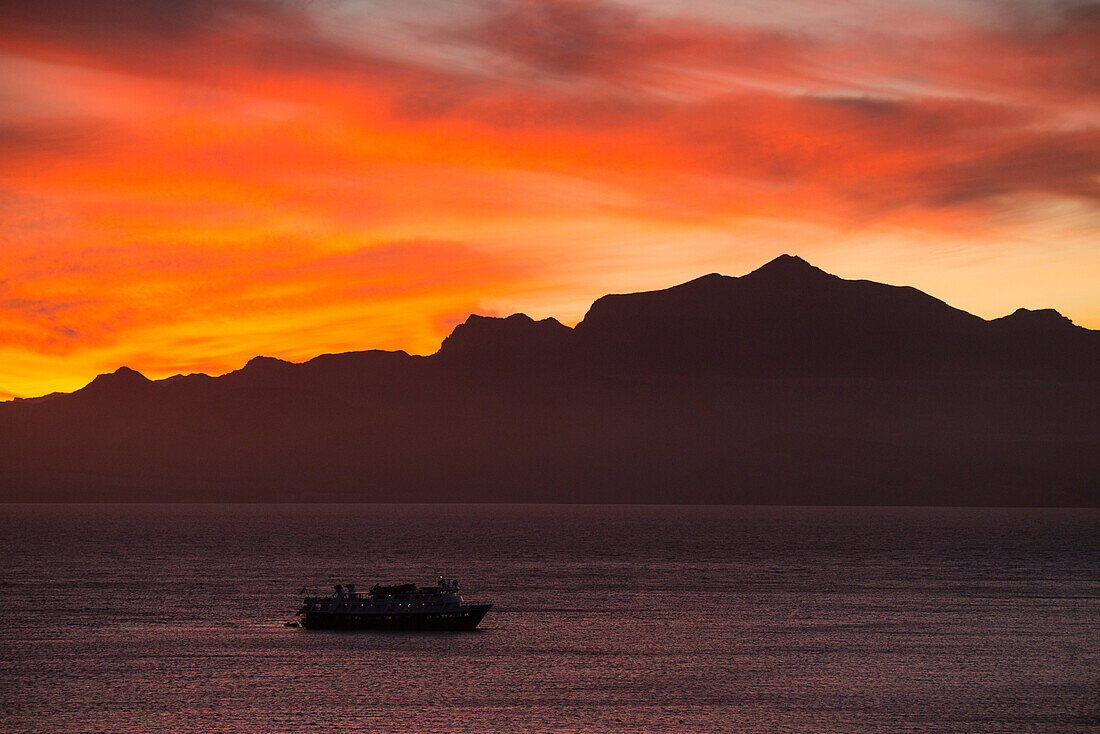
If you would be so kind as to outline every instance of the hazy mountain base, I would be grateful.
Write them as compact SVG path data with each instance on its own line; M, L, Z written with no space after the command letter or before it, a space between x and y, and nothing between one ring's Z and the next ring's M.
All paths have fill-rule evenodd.
M378 394L354 401L341 394L273 388L195 397L181 394L119 408L94 399L56 411L39 411L19 422L26 432L5 436L6 455L22 457L17 467L5 466L4 495L7 500L242 501L425 501L1000 505L1095 505L1100 452L1090 408L1098 398L1096 383L1013 381L765 380L694 377L631 379L533 385L456 384L449 390Z

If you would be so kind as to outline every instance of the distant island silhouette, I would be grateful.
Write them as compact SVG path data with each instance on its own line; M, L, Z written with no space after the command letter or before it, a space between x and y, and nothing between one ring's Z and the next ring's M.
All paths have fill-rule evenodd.
M323 355L299 364L262 356L221 377L194 374L153 381L125 366L74 392L0 403L0 501L466 502L551 502L1043 506L1100 505L1100 332L1078 327L1055 310L1022 310L988 322L917 290L833 276L787 254L740 278L712 274L663 290L600 297L575 328L518 314L503 319L473 315L453 330L433 356L373 351Z

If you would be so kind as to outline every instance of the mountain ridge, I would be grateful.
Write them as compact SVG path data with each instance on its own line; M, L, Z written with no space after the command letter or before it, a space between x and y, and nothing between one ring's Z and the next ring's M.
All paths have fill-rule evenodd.
M1099 505L1100 478L1100 333L1077 327L1056 312L1022 310L988 322L914 289L838 278L790 256L740 277L711 274L662 290L601 297L573 329L551 318L469 316L431 356L376 350L319 355L300 364L261 356L220 377L196 374L151 381L128 367L100 376L76 392L0 403L0 501L646 502L824 504Z
M733 276L711 273L666 288L633 293L609 294L596 299L582 320L572 329L551 316L538 321L521 312L504 317L471 314L444 338L439 349L427 358L467 355L483 350L499 351L512 347L528 348L537 353L554 348L567 349L565 341L573 333L584 333L593 329L593 320L637 320L637 312L632 310L628 316L618 316L613 312L623 303L637 308L639 300L652 299L655 305L641 303L642 311L666 307L682 295L699 306L730 295L730 285L747 282L755 288L762 284L772 292L826 285L826 292L817 294L823 301L835 296L836 288L855 287L863 290L862 300L892 296L905 297L924 312L907 314L909 324L929 314L929 307L941 308L940 318L951 331L990 325L1012 332L1065 331L1071 327L1077 333L1100 334L1076 324L1053 308L1035 309L1019 308L1011 314L987 320L951 306L943 301L910 286L890 285L862 279L846 280L817 268L798 256L783 254L743 276ZM16 398L10 402L66 395L111 384L113 390L146 382L159 383L198 376L218 379L242 373L272 375L291 367L344 356L385 354L412 357L402 350L371 350L322 355L300 362L260 355L251 358L240 368L221 375L197 373L153 380L128 367L119 367L115 372L98 375L87 385L72 393L58 393L32 398ZM849 313L862 313L862 308L852 305ZM603 328L619 328L618 323ZM725 329L737 326L724 324Z

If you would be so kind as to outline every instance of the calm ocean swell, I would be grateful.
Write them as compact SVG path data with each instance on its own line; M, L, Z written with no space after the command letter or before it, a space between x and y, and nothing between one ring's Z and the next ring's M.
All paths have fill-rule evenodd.
M375 732L837 732L1086 731L1100 728L1100 511L1080 510L586 506L514 506L0 505L0 730L14 732L277 732L357 730ZM467 599L496 604L476 633L339 633L288 629L302 585L321 590L340 582L433 581L440 573L460 578Z

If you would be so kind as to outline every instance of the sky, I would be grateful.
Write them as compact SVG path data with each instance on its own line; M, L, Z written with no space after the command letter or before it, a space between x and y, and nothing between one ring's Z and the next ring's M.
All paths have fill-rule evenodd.
M155 378L190 372L223 374L259 354L300 361L322 353L378 348L429 354L469 313L557 318L574 325L600 294L665 288L710 272L739 276L786 252L843 277L910 285L987 319L1021 308L1055 308L1081 326L1100 329L1100 3L969 0L520 1L60 0L6 0L0 4L0 399L72 390L124 364Z

